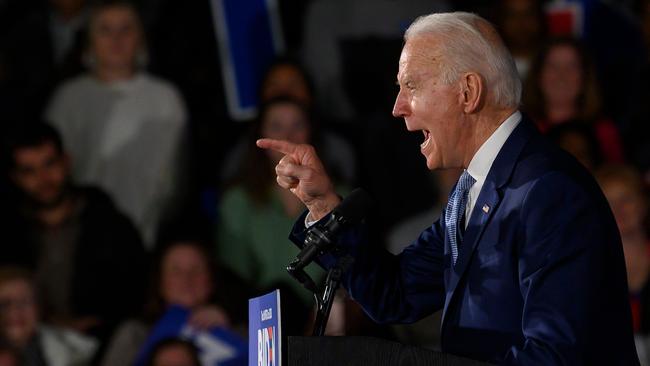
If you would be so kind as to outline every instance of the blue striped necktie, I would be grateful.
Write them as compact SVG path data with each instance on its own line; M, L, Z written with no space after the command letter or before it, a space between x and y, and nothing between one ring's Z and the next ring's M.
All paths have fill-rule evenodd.
M461 219L465 211L469 190L476 181L465 169L460 177L452 193L449 198L446 211L445 220L446 228L451 246L451 250L453 265L455 265L458 257L458 247L463 237L460 234L459 225L461 225Z

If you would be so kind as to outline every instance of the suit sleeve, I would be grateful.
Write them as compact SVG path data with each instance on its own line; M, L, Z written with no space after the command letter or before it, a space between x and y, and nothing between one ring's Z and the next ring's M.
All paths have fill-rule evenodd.
M634 356L619 353L610 360L593 358L599 353L604 358L611 350L622 350L626 340L631 339L630 317L623 256L620 240L613 218L602 195L593 183L577 185L573 179L559 173L553 173L543 177L533 184L524 200L521 213L522 237L519 246L518 265L519 285L524 304L522 316L522 327L525 339L523 344L512 347L505 357L504 364L513 365L541 364L548 365L580 365L603 361L607 364L637 364L633 361L620 363L622 358ZM630 336L612 340L611 334Z
M356 300L373 320L380 323L408 323L416 321L443 307L445 295L443 275L445 261L443 251L444 235L440 220L426 230L408 247L399 256L392 255L383 248L375 246L368 239L363 226L349 230L342 234L339 243L342 251L335 255L327 254L318 259L318 263L326 269L330 268L341 255L350 254L354 259L354 263L345 275L343 283L352 298ZM290 238L301 248L305 237L304 216L298 219Z

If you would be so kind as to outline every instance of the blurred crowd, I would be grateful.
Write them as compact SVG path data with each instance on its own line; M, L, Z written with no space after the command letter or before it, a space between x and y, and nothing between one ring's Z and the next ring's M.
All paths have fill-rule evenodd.
M0 130L3 136L0 229L0 366L21 365L246 365L248 298L281 288L283 335L310 334L314 316L313 297L283 270L298 252L287 238L295 218L305 209L299 200L275 184L274 166L282 156L255 148L256 138L267 137L314 145L342 195L359 185L381 200L368 221L377 244L397 253L437 218L460 171L428 171L419 150L421 136L409 133L390 113L397 90L395 79L404 30L417 16L438 11L471 10L493 21L512 52L524 86L521 110L549 137L593 172L611 206L622 237L637 346L642 363L650 366L650 246L647 191L650 184L650 125L645 109L650 97L650 1L418 0L276 0L287 51L267 65L258 89L256 117L246 121L233 120L227 106L219 46L209 1L0 0ZM408 326L380 326L372 323L343 291L338 291L327 332L332 335L373 335L438 350L440 313ZM324 278L323 270L312 264L307 271L315 280ZM211 334L210 343L195 334Z

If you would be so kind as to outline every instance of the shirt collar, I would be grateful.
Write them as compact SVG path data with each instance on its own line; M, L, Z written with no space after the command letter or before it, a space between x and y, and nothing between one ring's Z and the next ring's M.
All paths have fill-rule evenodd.
M470 175L478 181L484 181L498 153L512 132L520 122L522 118L520 111L516 111L503 122L481 146L475 154L469 164L467 170Z

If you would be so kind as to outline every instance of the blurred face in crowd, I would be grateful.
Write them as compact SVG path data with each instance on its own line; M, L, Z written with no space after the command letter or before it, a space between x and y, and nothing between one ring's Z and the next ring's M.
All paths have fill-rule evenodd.
M407 41L400 56L398 79L399 91L393 109L393 116L403 118L409 131L423 131L423 141L420 146L421 152L426 158L427 167L432 170L439 168L460 166L463 158L460 147L464 146L463 142L463 135L459 119L462 114L459 92L459 85L453 83L447 86L441 79L441 63L446 61L439 54L440 43L434 36L415 36Z
M140 25L136 15L133 10L128 7L120 6L114 6L102 10L94 17L90 27L91 39L91 50L96 59L98 68L111 69L134 69L136 57L141 45L141 34Z
M289 102L279 102L269 107L263 116L261 133L263 138L267 138L283 140L298 144L304 144L309 142L310 136L310 123L306 114L299 106ZM272 150L265 150L275 165L282 158L283 154Z
M153 364L155 366L196 366L195 359L189 348L181 344L172 344L159 350L154 357Z
M540 79L541 90L544 98L548 104L575 104L581 92L583 81L583 71L578 51L572 46L559 44L550 49L543 63Z
M207 303L212 292L212 282L211 275L208 263L202 252L190 245L183 245L182 243L175 246L168 251L162 260L161 267L161 293L162 297L166 303L180 305L190 309Z
M615 217L620 232L623 237L628 234L639 230L643 230L643 224L646 213L646 202L643 193L639 192L623 179L611 178L601 183L601 186Z
M34 296L33 288L27 281L19 279L14 279L6 282L0 286L0 318L3 336L13 345L19 347L24 347L35 334L37 327L38 320L37 309Z
M522 48L533 46L531 43L535 41L539 36L542 26L539 21L540 19L537 10L536 2L532 0L503 0L503 35L504 39L511 47Z
M14 151L14 167L12 171L12 177L14 182L26 195L29 199L39 206L48 207L52 207L57 205L65 198L65 191L69 170L69 158L58 150L53 142L46 142L37 146L20 148Z
M291 64L279 64L271 69L268 74L262 87L261 96L263 101L269 100L275 97L283 96L287 96L307 106L311 105L311 97L307 82L304 76L300 70Z

